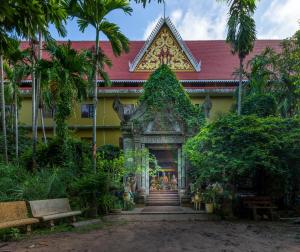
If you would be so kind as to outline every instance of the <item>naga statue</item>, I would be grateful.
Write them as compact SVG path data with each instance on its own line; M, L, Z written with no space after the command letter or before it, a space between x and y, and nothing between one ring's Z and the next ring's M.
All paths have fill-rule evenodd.
M210 112L212 108L212 103L209 95L206 95L204 102L202 106L204 111L205 117L206 118L210 118Z
M135 112L136 108L131 104L122 104L118 96L114 100L113 104L113 108L116 112L118 115L118 116L122 123L125 122L130 119L131 115Z

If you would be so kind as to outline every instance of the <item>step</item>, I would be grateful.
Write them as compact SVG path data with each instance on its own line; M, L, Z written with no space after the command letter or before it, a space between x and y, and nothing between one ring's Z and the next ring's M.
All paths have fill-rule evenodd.
M180 204L180 199L178 193L178 191L151 191L148 197L147 196L146 205L149 206L179 206Z
M179 197L155 197L149 196L151 197L147 197L147 199L179 199Z
M151 191L150 194L178 194L178 192L176 191Z
M181 204L178 202L148 202L147 201L146 206L178 206Z

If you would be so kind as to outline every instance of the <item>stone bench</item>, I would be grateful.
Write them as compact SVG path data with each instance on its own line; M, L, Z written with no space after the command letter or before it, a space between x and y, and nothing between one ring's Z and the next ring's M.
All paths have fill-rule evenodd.
M0 229L15 227L26 226L28 232L32 231L31 230L31 224L37 223L40 221L36 218L29 218L26 203L25 201L17 201L15 202L0 202Z
M33 201L29 201L30 206L33 217L40 219L42 221L50 221L50 224L52 228L54 225L54 220L58 219L71 217L73 222L77 221L76 220L75 216L81 214L81 211L72 211L70 207L69 200L66 198L63 198L59 199L39 200Z

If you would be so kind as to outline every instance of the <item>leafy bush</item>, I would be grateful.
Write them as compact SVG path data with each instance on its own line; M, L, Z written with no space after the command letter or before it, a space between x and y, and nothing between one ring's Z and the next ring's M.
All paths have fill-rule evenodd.
M98 152L101 159L110 160L112 160L119 157L121 153L121 151L119 147L112 145L106 144L108 145L104 145L97 149L97 153Z
M35 172L31 172L26 170L20 166L14 166L10 165L8 166L0 164L0 201L30 200L35 200L57 198L66 196L66 185L64 182L64 178L66 177L63 173L61 169L45 169Z
M50 140L48 144L40 143L37 147L36 154L36 158L37 166L39 169L55 167L62 167L71 168L76 172L82 170L84 166L88 166L91 162L90 156L91 154L89 145L83 141L77 140L79 139L69 137L68 139L64 140L57 138ZM32 169L32 148L28 148L22 157L23 162L25 167L30 170Z
M229 114L205 126L198 135L188 141L184 148L189 159L193 165L192 176L200 183L208 181L222 181L236 186L245 177L253 180L256 191L260 194L269 194L281 196L286 193L299 189L300 159L299 153L300 149L300 119L285 119L274 117L261 118L254 116L238 116L233 114ZM276 192L273 188L277 188Z
M19 154L20 156L24 154L25 150L26 150L33 145L31 143L31 138L29 137L28 130L25 129L19 126L19 140L18 138L19 144ZM7 127L7 140L8 152L8 156L9 160L14 161L16 157L16 153L15 136L15 131L14 131L9 127ZM1 130L0 137L0 142L3 143L3 135ZM0 145L0 152L3 153L3 145ZM0 155L0 161L4 161L3 156L4 155Z
M275 99L272 95L266 94L258 94L256 95L251 95L246 98L242 105L242 114L245 115L256 115L259 117L276 116L277 106Z

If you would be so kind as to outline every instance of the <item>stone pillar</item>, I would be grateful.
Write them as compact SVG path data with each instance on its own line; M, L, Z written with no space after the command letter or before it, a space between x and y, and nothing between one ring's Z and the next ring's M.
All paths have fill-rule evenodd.
M138 152L142 149L141 148L140 138L135 137L133 141L133 145L134 145L133 151ZM137 178L138 190L139 191L142 189L144 189L142 178L142 175L141 174L137 174ZM140 160L136 158L135 158L134 162L137 167L141 166L142 160Z
M179 191L182 187L182 160L181 151L181 147L177 149L178 157L177 167L178 173L178 189Z
M149 195L149 156L147 155L142 157L142 168L143 180L142 187L144 188L146 196L147 195ZM142 151L145 151L145 144L142 144L141 147L142 147Z

